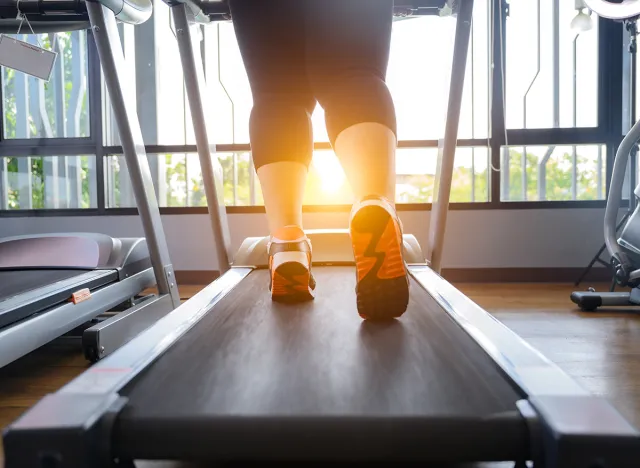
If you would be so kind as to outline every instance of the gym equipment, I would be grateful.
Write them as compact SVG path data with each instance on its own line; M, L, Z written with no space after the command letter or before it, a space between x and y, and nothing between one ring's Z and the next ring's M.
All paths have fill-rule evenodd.
M220 265L225 273L199 293L54 394L45 397L5 430L3 442L7 468L121 466L165 465L162 460L197 462L315 461L334 462L373 461L439 463L515 461L518 468L533 460L536 467L635 467L640 456L640 434L604 399L587 393L557 367L448 283L428 264L415 237L406 234L404 248L412 283L409 310L398 320L382 323L363 322L356 313L353 256L347 231L325 230L308 232L314 247L314 274L319 282L315 301L285 306L269 299L266 238L246 238L231 265ZM461 1L453 11L457 18L447 122L438 173L441 198L448 200L471 23L473 1ZM176 30L182 56L187 86L199 77L192 40L196 37L193 10L207 16L207 3L171 3ZM88 3L93 23L113 22L113 15ZM216 179L210 179L209 188L216 197ZM189 92L190 100L200 96L201 89ZM218 218L211 225L223 226ZM135 184L147 182L134 177Z
M93 30L119 131L122 136L124 154L129 172L145 182L133 187L146 238L119 239L104 235L88 233L62 233L13 237L0 240L0 367L61 336L81 333L85 356L92 361L105 357L181 303L164 235L137 117L127 99L126 83L120 81L118 75L123 59L104 39L106 27L116 28L116 20L138 25L151 16L151 3L124 0L115 2L105 0L105 7L95 3L84 8L84 3L74 1L14 0L0 4L0 32L11 34L16 32L21 21L18 15L25 15L34 33L66 31L90 28L87 11L113 8L112 24L94 25ZM142 291L156 285L160 294L137 297ZM110 31L109 40L118 41L117 31ZM143 191L150 186L151 192Z
M636 120L635 101L636 103L637 34L638 36L637 21L634 19L625 19L624 22L628 37L627 47L629 52L627 59L628 74L623 80L623 92L628 98L627 111L623 120L624 133L628 131ZM630 153L628 177L628 205L626 211L616 226L616 234L620 231L634 211L637 205L635 195L637 167L637 161L638 145L634 144ZM610 260L610 258L602 259L601 256L607 249L606 241L604 242L575 282L573 286L579 286L589 273L593 266L597 263L606 267L611 271L612 276L610 292L614 292L617 284Z
M623 306L635 306L640 305L640 226L640 207L635 199L640 196L640 184L630 195L631 211L625 214L621 221L618 221L626 169L630 156L634 159L638 142L640 138L640 122L633 122L632 126L621 142L615 156L604 221L604 233L606 249L611 257L611 266L614 273L610 292L597 292L591 288L587 291L576 291L571 294L571 300L585 311L594 311L600 307ZM614 3L603 0L585 0L585 4L597 15L613 20L624 22L630 35L630 47L635 54L637 30L636 22L640 16L640 0L626 0L621 3ZM630 292L614 292L615 285L632 288ZM635 171L635 163L630 166ZM622 227L621 235L617 234ZM631 180L636 180L634 174Z

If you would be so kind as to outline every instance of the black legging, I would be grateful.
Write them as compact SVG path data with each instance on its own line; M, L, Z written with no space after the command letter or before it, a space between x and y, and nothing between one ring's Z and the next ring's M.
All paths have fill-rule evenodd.
M308 166L312 158L313 140L311 116L318 101L325 111L327 130L332 145L342 131L358 123L371 122L383 124L396 133L396 119L394 105L385 81L389 55L393 7L393 0L231 0L230 4L236 35L251 86L254 104L250 121L250 134L253 159L256 169L266 164L282 161L298 161Z

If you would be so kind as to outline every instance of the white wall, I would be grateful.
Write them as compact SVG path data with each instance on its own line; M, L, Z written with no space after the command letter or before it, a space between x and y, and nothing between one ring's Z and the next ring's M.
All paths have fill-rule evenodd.
M450 211L443 267L450 268L558 267L584 267L603 242L603 224L604 209L581 209L551 209ZM175 270L217 270L217 265L208 222L205 215L165 215L163 222ZM143 235L139 218L135 216L101 217L3 218L0 222L0 237L23 234L50 232L95 231L121 237ZM263 214L234 214L229 219L234 251L245 237L266 234L267 225ZM406 232L415 234L422 245L427 244L429 212L402 212L401 216ZM348 213L310 213L305 215L305 229L347 227Z

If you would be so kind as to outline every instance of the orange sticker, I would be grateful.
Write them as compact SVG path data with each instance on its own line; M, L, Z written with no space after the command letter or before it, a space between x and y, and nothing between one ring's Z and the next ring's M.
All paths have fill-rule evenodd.
M89 289L85 288L75 292L71 294L70 302L71 302L76 305L79 303L89 299L91 297L91 293Z

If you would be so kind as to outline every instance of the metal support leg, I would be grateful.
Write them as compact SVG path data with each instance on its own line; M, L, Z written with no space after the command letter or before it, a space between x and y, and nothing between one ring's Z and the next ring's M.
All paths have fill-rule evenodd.
M432 269L439 273L441 269L441 265L452 180L464 83L471 26L474 0L467 0L460 3L456 27L447 115L444 139L440 141L439 156L434 191L434 200L429 230L428 260Z
M591 270L595 263L598 263L610 269L611 269L611 264L601 259L601 255L603 254L606 249L606 244L602 244L602 245L598 251L573 285L579 286L589 272ZM632 212L628 211L623 217L616 227L616 232L618 232L625 224ZM615 290L615 277L612 281L611 291Z
M224 273L229 269L232 256L230 245L230 237L224 201L223 180L223 171L216 154L215 146L211 141L211 136L208 132L207 126L212 120L207 117L205 107L203 103L203 93L206 97L206 87L203 68L199 53L201 48L194 48L191 29L187 15L187 6L183 4L177 4L171 8L179 49L196 141L209 213L210 221L214 237L216 253L218 260L220 272Z
M114 13L96 2L87 2L86 4L98 52L117 125L123 150L132 184L134 194L150 253L151 260L160 294L170 294L174 308L180 306L180 298L164 232L152 179L135 106L135 99L131 99L129 83L122 79L125 62Z

